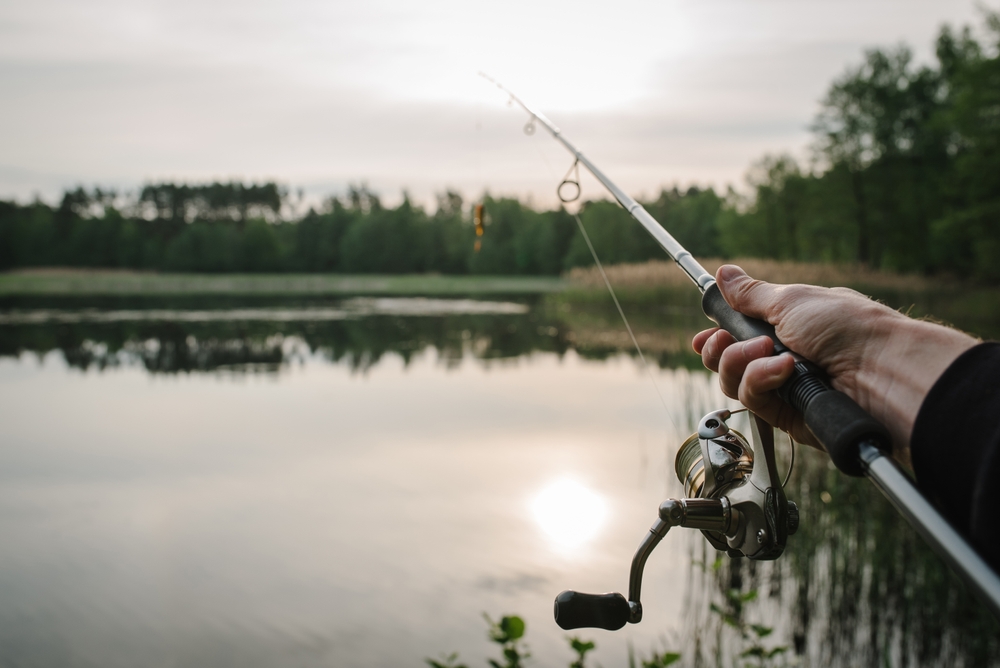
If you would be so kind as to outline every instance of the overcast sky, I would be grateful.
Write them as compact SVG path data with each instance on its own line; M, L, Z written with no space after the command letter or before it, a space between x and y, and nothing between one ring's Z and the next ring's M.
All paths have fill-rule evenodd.
M471 196L483 192L531 197L537 205L553 204L555 188L571 159L545 135L523 135L524 113L507 106L503 94L475 74L484 69L553 119L571 139L629 192L650 195L666 184L740 185L748 166L767 152L807 155L808 127L831 80L860 61L864 48L908 43L926 61L941 23L981 25L978 4L997 8L999 0L697 0L575 2L440 0L401 1L231 0L0 0L0 197L57 199L62 188L78 184L131 188L154 180L275 179L312 197L343 192L348 183L366 183L392 201L405 189L422 202L449 186ZM591 181L584 194L596 197L600 190Z

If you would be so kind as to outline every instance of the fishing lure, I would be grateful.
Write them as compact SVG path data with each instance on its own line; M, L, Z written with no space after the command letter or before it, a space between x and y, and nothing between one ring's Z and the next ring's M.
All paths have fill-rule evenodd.
M484 204L480 203L474 206L473 212L476 238L474 248L474 252L478 253L481 249L482 239L485 231L484 208Z

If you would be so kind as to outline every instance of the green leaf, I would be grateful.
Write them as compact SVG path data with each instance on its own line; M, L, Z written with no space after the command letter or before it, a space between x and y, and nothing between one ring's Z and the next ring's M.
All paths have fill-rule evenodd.
M740 595L740 600L745 603L745 602L749 602L757 599L758 595L758 591L754 589L747 592L747 593Z
M769 635L773 632L773 628L765 626L753 624L750 626L760 639Z
M666 652L661 655L654 654L650 661L642 661L642 668L664 668L671 665L679 660L681 655L677 653L670 652Z
M758 646L753 646L741 653L740 657L746 657L750 656L754 657L761 658L765 656L765 648Z
M518 616L514 615L512 616L504 616L501 620L499 625L509 640L515 640L520 639L524 635L526 628L525 622Z
M786 646L780 646L772 649L767 655L768 658L772 658L783 653L787 652L789 648Z
M425 659L425 663L432 668L468 668L463 664L457 663L458 655L457 651L447 655L442 654L441 662L428 658Z
M665 653L662 657L661 666L668 666L680 660L681 656L679 653Z

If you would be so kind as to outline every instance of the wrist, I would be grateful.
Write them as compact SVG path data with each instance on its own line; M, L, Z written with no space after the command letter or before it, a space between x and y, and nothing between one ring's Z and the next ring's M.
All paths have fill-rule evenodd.
M914 423L924 399L934 384L957 357L978 343L977 339L957 330L925 321L915 320L899 314L884 319L879 328L880 335L872 338L874 364L862 364L857 379L861 405L886 426L893 438L893 456L904 464L909 464L909 444Z

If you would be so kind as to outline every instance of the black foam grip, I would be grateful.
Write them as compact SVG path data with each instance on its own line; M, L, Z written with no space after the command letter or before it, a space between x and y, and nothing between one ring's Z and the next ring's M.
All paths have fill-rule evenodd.
M869 415L848 396L832 388L824 372L809 361L800 360L796 362L793 374L778 391L780 397L803 414L806 425L828 453L839 470L848 475L860 477L863 473L857 447L864 441L872 442L882 449L889 449L890 437L885 427ZM777 339L773 326L766 322L749 317L732 309L722 296L717 284L712 284L703 296L702 304L705 314L741 342L764 335L774 340L774 355L791 351Z
M862 442L870 442L881 450L888 452L891 448L891 439L885 427L866 412L846 394L832 389L816 395L803 411L806 425L827 451L836 467L845 474L858 477L864 474L859 454L859 447Z
M620 593L588 594L568 590L560 593L555 599L554 612L556 624L565 630L581 628L599 628L613 631L624 627L628 621L630 612L628 602Z

